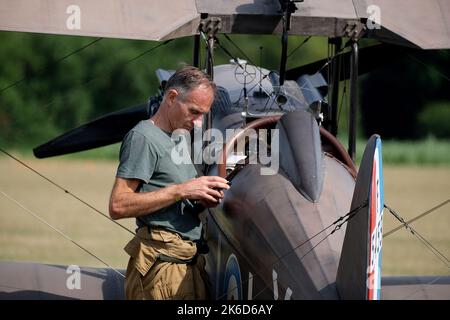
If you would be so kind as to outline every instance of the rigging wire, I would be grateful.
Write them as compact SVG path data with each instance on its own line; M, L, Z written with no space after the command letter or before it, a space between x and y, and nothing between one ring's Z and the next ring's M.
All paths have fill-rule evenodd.
M256 66L256 65L245 53L227 34L223 34L228 41L243 55L245 59L251 63L252 65Z
M124 68L130 63L148 54L154 50L169 43L170 42L174 39L170 39L160 43L148 49L120 65L120 68ZM105 77L105 73L100 75L94 76L84 82L73 87L72 90L77 89L79 89L87 85L93 81ZM57 99L59 98L51 100L48 104L46 104L44 108L48 108L51 104L60 99ZM73 93L72 92L68 92L68 93L64 95L62 99L63 99L68 96Z
M425 216L442 207L448 203L450 202L450 199L447 199L447 200L426 211L424 213L420 214L414 218L413 218L408 221L405 222L408 224L410 224L415 221ZM401 225L397 227L384 234L383 237L387 237L397 231L404 227L404 225Z
M221 43L217 37L215 37L215 42L225 53L227 55L242 69L245 70L241 63L240 64L238 58L234 57Z
M1 148L0 147L0 151L19 163L25 167L38 175L42 178L44 179L66 193L90 208L104 217L119 226L133 235L137 235L135 233L116 221L112 219L107 215L103 213L99 210L94 207L90 204L83 200L66 189L45 176L34 169L20 160Z
M104 39L105 38L97 38L91 42L64 56L60 58L52 63L57 64L62 61L72 56L73 55L78 53L98 42ZM0 90L0 94L1 94L5 91L19 84L24 81L36 76L42 73L42 72L46 70L43 68L39 70L33 75L31 76L26 76L21 79L14 82L1 89Z
M420 64L424 66L430 70L437 73L438 74L443 78L448 81L450 82L450 78L449 77L438 70L433 66L427 64L410 54L408 54L409 58Z
M406 222L392 209L386 205L385 206L402 224L407 229L414 235L442 261L446 266L450 268L449 261L446 257L429 242L408 224L410 221L415 221L448 203L450 198L437 206L416 217L408 222ZM366 201L358 207L352 210L345 215L339 218L331 224L294 248L291 251L277 259L277 261L270 266L272 267L278 263L287 256L299 248L313 239L317 236L342 220L344 221L339 224L324 238L300 258L300 261L316 247L336 231L340 229L340 227L351 219L358 211L360 209L367 205ZM80 201L94 210L133 234L135 234L102 213L90 205L60 186L44 176L21 161L0 148L0 151L4 153L23 165L43 178ZM25 210L30 211L21 205L3 192L2 193L4 196L15 202ZM110 266L97 257L96 258L100 261L108 266ZM80 246L70 238L68 239L80 247ZM92 253L81 247L85 251L94 256ZM261 292L258 293L255 297L268 287L267 285ZM55 228L45 222L44 223L55 229ZM111 268L117 272L112 266ZM63 233L62 235L68 238ZM343 220L346 216L348 218ZM219 299L224 296L223 294ZM60 232L56 229L55 231ZM390 231L390 233L395 231ZM244 283L248 281L247 279Z
M344 45L341 49L336 52L333 47L329 43L328 47L327 62L321 67L319 69L316 73L320 72L336 58L347 48L348 44ZM238 61L238 59L233 56L220 42L218 38L215 38L218 45L231 59L237 63L240 68L244 69ZM265 74L260 80L247 91L250 92L257 86L263 89L270 98L271 95L263 88L261 84L262 80L266 78L270 74ZM244 56L251 64L255 65L247 55L229 38L227 34L223 34ZM343 99L342 97L340 109L337 121L339 122L340 115L342 108ZM328 84L330 81L330 74L335 71L331 70L327 72L328 76ZM305 39L301 45L297 47L294 51L296 50L309 40L310 36L309 38ZM342 94L343 98L346 93L346 87L344 84L344 89ZM242 92L238 99L235 103L238 104L241 99ZM275 101L275 97L272 97L272 106ZM269 100L268 100L264 109L266 111ZM302 86L300 89L307 89ZM205 39L206 40L205 36L203 36ZM329 66L332 67L333 65ZM346 84L346 82L343 83Z
M392 209L386 205L385 206L402 224L402 225L390 231L383 236L385 237L404 227L419 239L423 243L442 261L450 268L449 261L446 257L408 224L417 220L450 202L450 198L444 202L420 215L406 222ZM44 176L24 163L0 148L0 151L6 154L43 178L81 202L131 233L135 235L132 231L108 217L100 211L65 189ZM56 231L82 249L112 269L123 277L123 274L118 271L90 252L65 235L60 231L49 224L0 190L1 193L36 218ZM353 211L361 209L361 206L351 211L321 231L317 233L312 237L299 245L286 254L279 258L273 265L277 264L285 257L326 230L339 221L342 221L344 217L350 215ZM345 223L349 221L356 213L354 213L340 224L336 226L334 230L320 241L300 258L300 261L316 247L337 230ZM170 39L142 53L123 64L124 66L141 57L159 47L171 41ZM89 44L57 60L57 63L83 50L104 38L99 38ZM432 69L437 72L448 81L450 80L447 76L443 74L419 60L410 55L410 57L428 68ZM16 85L30 77L25 77L0 90L0 94ZM318 73L331 62L339 53L343 51L344 47L326 62L319 70ZM237 47L252 64L252 62L239 47L236 46L229 37L225 34L226 38ZM291 52L288 57L309 40L310 36L298 47ZM344 86L343 95L345 94L346 88ZM255 297L267 288L267 286L261 291ZM341 103L340 113L342 110L342 100ZM43 71L39 70L36 75ZM88 83L94 79L89 79ZM442 260L443 257L447 262Z
M348 100L346 99L347 95L347 80L345 80L342 92L341 102L340 103L338 116L337 121L337 126L339 127L341 115L341 113L343 109L344 100ZM347 106L347 103L344 105Z
M287 256L291 254L299 248L313 239L334 225L335 225L341 221L343 221L342 223L338 224L335 228L329 235L333 234L336 231L340 229L343 224L344 224L355 215L358 211L368 205L366 201L361 204L361 205L345 214L345 215L340 217L329 225L320 231L318 232L308 239L301 243L279 258L278 257L277 261L270 266L271 268L277 264L283 259ZM314 249L315 247L311 248Z
M349 107L347 91L348 81L350 80L346 79L343 82L343 88L341 100L339 108L339 111L337 121L337 130L340 126L340 124L341 114L344 108L348 108ZM346 70L346 59L341 59L342 67L340 70ZM347 115L347 129L349 125L349 118ZM345 100L345 105L344 103Z
M324 229L320 232L321 233L332 226L336 224L335 228L328 234L310 249L299 258L299 261L301 261L319 245L329 237L337 231L341 229L341 227L355 216L359 211L361 209L367 206L368 204L367 200L360 204L357 208L356 208L348 212L346 215L342 216L330 225ZM267 285L254 296L255 299L258 296L270 286ZM282 259L278 259L277 263L272 264L270 268L272 268ZM318 233L305 242L302 244L304 244L314 237L319 234L319 233ZM294 252L298 247L297 245L297 247L293 249L290 253ZM338 224L336 223L341 222Z
M320 244L330 236L338 230L340 230L342 226L355 216L359 211L361 209L367 206L367 201L364 201L361 205L350 211L343 216L340 217L329 225L306 240L302 242L289 251L285 254L280 257L273 263L269 265L266 269L271 269L285 258L294 252L302 246L308 243L313 239L319 235L327 230L335 224L335 228L309 250L300 257L298 261L301 261ZM265 285L263 289L254 296L254 299L269 287L269 285ZM227 293L225 293L220 296L216 299L222 299ZM245 284L249 281L250 278L242 282ZM233 290L238 287L230 289Z
M448 57L450 57L450 55L446 50L442 49L438 49L439 52L444 55Z
M90 251L79 244L71 238L55 227L30 210L13 198L1 190L0 189L0 193L5 197L23 209L23 210L31 215L42 223L46 225L68 240L87 253L111 269L118 274L123 278L125 278L125 275L124 275L116 269L91 252Z
M407 231L408 230L412 234L418 238L433 254L446 265L446 267L450 269L450 260L441 252L436 248L405 221L402 217L391 208L388 205L384 204L384 207L388 209L395 218L400 221Z
M306 43L311 39L311 36L308 37L298 46L287 55L287 59L288 58L292 55Z
M216 42L218 45L225 53L227 55L228 55L245 73L246 69L241 63L240 64L238 58L234 57L220 42L218 38L216 38ZM270 94L262 85L262 80L264 80L270 74L264 74L260 68L260 76L259 82L257 81L255 85L247 91L250 92L257 86L258 86L265 92L267 96L270 96ZM252 65L256 66L253 62L249 60ZM239 100L240 102L241 96L240 96L237 101L238 104Z
M277 259L277 261L268 268L271 268L281 261L281 260L301 246L308 242L326 230L340 221L342 221L340 224L336 225L334 229L327 235L316 244L309 250L299 258L299 261L303 260L304 257L311 252L319 245L336 231L340 229L342 225L346 223L357 214L358 211L365 206L367 206L367 200L358 207L352 210L345 215L339 218L334 222L328 226L297 246L289 252L281 257ZM407 229L414 235L429 249L450 269L450 260L442 253L437 249L427 240L415 230L406 222L391 208L385 204L384 207L388 209L402 224ZM414 218L413 221L418 219L433 211L447 203L450 202L450 198L448 200L433 208L418 217ZM252 297L255 298L258 296L270 286L266 284L257 294ZM223 298L227 293L225 293L218 297L218 299ZM427 284L431 284L441 278L440 277L436 279ZM250 279L243 281L243 284L247 283ZM253 275L252 279L255 277ZM234 290L235 288L231 289Z
M225 38L236 48L237 48L250 64L257 66L245 53L227 34L224 34ZM218 45L231 59L237 63L240 68L244 69L240 63L238 63L238 59L231 54L220 42L218 38L215 38ZM258 82L246 91L251 92L257 85L270 97L271 95L263 88L262 84L262 80L266 79L270 74L265 74L260 71L263 75ZM347 47L344 46L330 58L330 51L328 54L328 61L315 73L319 72L329 64L338 55ZM288 57L292 54L297 50L311 38L311 36L309 36L295 49L291 53ZM275 101L275 97L272 97L272 106ZM236 103L240 103L241 95L236 102ZM268 101L267 100L264 110L266 110ZM303 87L302 87L299 89L308 89ZM329 75L331 73L328 73L328 77Z
M334 55L329 59L327 59L327 60L322 67L320 67L316 73L318 73L320 72L326 67L339 55L347 48L348 44L345 44L341 49L334 53Z
M334 48L329 41L329 38L326 39L328 39L327 52L327 61L329 64L332 54L334 57ZM330 64L329 70L327 73L327 83L330 84L331 82L332 75L334 72L334 64Z
M124 63L122 64L122 68L129 64L130 63L140 58L145 55L146 55L154 50L171 42L174 39L169 39L152 47L148 49L136 56L130 59Z
M269 75L269 72L268 74L264 74L261 69L259 69L260 75L260 80L255 82L257 83L251 87L251 88L246 91L251 93L253 89L257 86L266 93L266 94L269 98L271 95L262 85L262 80L266 79ZM225 53L227 55L245 72L246 70L244 66L242 66L241 62L240 64L238 58L234 57L220 42L218 38L215 38L218 45ZM235 103L237 104L241 101L242 92L239 97ZM249 61L252 65L256 66L253 62L249 60Z

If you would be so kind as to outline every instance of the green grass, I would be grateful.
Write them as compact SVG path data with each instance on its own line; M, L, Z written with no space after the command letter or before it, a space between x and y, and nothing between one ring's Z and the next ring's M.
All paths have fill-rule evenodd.
M397 164L401 165L410 164L419 165L423 164L438 165L450 165L450 141L438 140L433 138L429 138L421 141L409 141L405 142L391 141L387 141L383 143L383 162L390 164Z
M383 163L391 165L409 165L420 166L424 165L428 166L433 165L446 166L450 165L450 140L440 140L430 137L424 140L410 141L382 140ZM367 140L360 139L357 141L356 164L360 164ZM347 147L347 137L341 138L340 136L340 140L346 149Z
M446 166L450 165L450 140L440 140L430 137L424 140L412 141L396 141L382 140L383 158L383 163L394 165L441 165ZM117 161L119 156L120 142L112 145L90 150L56 157L62 159L72 159L77 160L81 159L98 160L110 160ZM32 147L27 147L23 146L12 149L11 152L19 155L23 158L34 158L32 151ZM357 157L356 161L359 166L367 140L357 140ZM338 137L346 149L347 147L347 137Z
M120 143L115 144L95 149L54 157L55 159L72 160L113 160L118 161L120 148ZM27 146L19 146L6 150L10 153L15 154L21 157L26 159L35 158L33 152L33 147Z
M112 266L124 269L128 261L128 257L123 248L131 238L130 234L35 174L6 157L0 157L0 177L7 177L0 180L0 189L18 201L24 206L63 232ZM74 264L81 266L104 267L102 263L74 245L52 230L29 215L24 209L0 194L0 261L30 261L65 265ZM449 198L450 182L450 166L442 167L393 166L385 165L384 170L385 202L406 220L410 220ZM46 159L42 160L26 161L32 167L107 215L109 198L118 162L111 161L69 160ZM383 275L435 275L449 274L449 268L409 232L403 228L383 240ZM450 254L450 203L412 223L412 227L448 258ZM389 212L385 211L383 221L383 230L387 232L398 226L399 222ZM136 229L134 219L125 219L117 221L132 230Z

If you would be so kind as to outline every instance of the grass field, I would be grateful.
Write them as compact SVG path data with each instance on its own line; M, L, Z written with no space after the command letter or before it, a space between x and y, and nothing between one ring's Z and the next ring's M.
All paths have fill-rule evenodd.
M383 140L383 161L385 164L400 165L416 165L421 166L425 165L442 166L450 166L450 141L446 140L439 140L429 136L429 138L415 141L397 141ZM83 160L87 159L98 160L108 160L115 161L118 157L120 147L120 143L82 152L62 156L61 159L78 160ZM34 157L31 151L34 146L23 146L15 150L21 157L30 158ZM358 139L357 144L356 163L360 162L367 140ZM348 139L343 135L338 137L346 148Z
M122 249L131 235L59 189L9 158L0 155L0 191L4 192L75 240L102 259L115 267L125 268L127 257ZM101 263L29 215L21 208L0 194L0 260L35 261L68 265L73 264L84 266L103 266ZM430 167L405 166L384 166L385 188L385 202L408 220L450 198L450 166ZM54 159L44 160L26 159L26 163L107 215L107 204L115 173L117 162L107 161L72 159ZM449 269L428 250L413 236L402 229L386 238L383 245L383 274L450 274ZM450 257L450 203L413 224L414 228L443 253ZM384 231L388 231L398 225L397 221L385 210ZM120 221L129 229L134 230L134 220Z

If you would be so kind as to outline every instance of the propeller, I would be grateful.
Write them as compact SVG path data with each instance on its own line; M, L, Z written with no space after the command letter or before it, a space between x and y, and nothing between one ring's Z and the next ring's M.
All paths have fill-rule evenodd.
M148 119L152 113L152 101L149 103L143 104L111 113L90 122L61 135L33 149L34 155L38 158L43 158L72 153L100 147L119 142L123 139L127 132L131 129L141 120ZM394 61L417 49L412 49L386 44L380 44L360 49L360 58L359 73L362 74ZM326 58L310 64L291 69L286 72L286 79L295 80L302 75L307 74L314 74L320 70L325 79L328 79L329 65ZM337 55L342 59L340 76L340 80L344 80L349 78L350 70L350 51Z
M127 132L131 129L141 120L148 119L151 114L151 103L147 103L120 110L106 115L65 133L33 149L34 155L38 158L43 158L72 153L100 147L119 142L123 139Z
M371 71L381 66L383 66L395 61L409 53L418 51L418 49L407 48L394 45L386 44L383 43L363 48L359 50L359 74L363 74ZM329 59L323 59L318 61L291 69L286 72L286 78L289 80L297 80L301 75L308 74L314 74L320 71L324 78L327 79L331 63L327 63ZM334 59L341 58L340 82L350 77L350 62L351 52L344 52L346 53L341 53L334 57Z

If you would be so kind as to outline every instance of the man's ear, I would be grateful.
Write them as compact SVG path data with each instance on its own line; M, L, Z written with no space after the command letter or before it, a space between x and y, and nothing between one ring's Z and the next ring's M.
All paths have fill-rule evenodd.
M173 104L173 103L175 99L178 95L179 93L174 89L170 89L167 93L167 99L170 105Z

